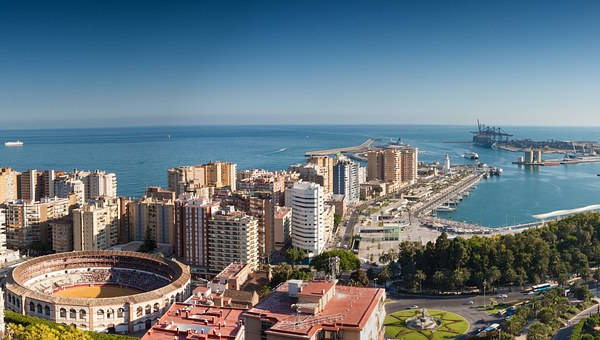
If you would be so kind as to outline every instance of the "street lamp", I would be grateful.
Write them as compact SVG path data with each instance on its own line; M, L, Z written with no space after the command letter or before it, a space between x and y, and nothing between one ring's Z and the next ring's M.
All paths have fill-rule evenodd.
M484 310L486 307L486 300L485 296L487 281L488 280L484 279L483 284L483 292L484 306Z

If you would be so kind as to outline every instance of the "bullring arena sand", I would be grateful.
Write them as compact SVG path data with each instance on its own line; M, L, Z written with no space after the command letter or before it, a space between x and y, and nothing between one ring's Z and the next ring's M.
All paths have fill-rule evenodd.
M82 286L68 287L59 291L54 292L53 295L57 296L73 298L107 298L125 296L142 293L143 291L132 288L115 285L88 285Z

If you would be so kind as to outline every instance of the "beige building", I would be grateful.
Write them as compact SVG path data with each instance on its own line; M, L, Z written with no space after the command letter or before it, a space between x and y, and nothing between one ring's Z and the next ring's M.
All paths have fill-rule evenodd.
M19 173L10 168L0 168L0 203L16 200L18 199L18 177Z
M317 165L322 168L323 183L321 183L327 194L333 192L333 168L335 162L333 158L326 156L311 156L307 161L308 163Z
M116 198L103 197L80 208L73 210L73 249L77 251L82 250L103 250L118 244L119 238L120 215L119 210L120 201Z
M292 211L291 208L283 207L275 207L274 216L274 250L278 251L284 248L287 243L290 242L291 238Z
M418 177L417 173L418 167L418 148L407 148L402 150L401 157L402 170L401 172L402 182L409 183L414 183Z
M73 251L73 225L72 216L68 215L56 220L52 220L49 224L52 234L52 248L56 253Z
M368 152L367 181L382 181L393 186L387 192L392 192L403 183L414 183L417 179L418 155L418 149L407 147L405 148L393 148L381 150L373 150Z
M368 161L366 181L380 180L383 180L384 176L384 160L383 153L378 150L372 150L368 152L367 157Z
M208 245L209 271L216 274L220 272L232 262L236 262L248 264L253 271L258 268L258 222L255 218L238 211L226 212L220 211L212 216L209 221L208 232Z
M7 238L7 247L14 249L26 249L35 243L51 244L51 232L49 229L49 221L60 218L69 214L70 207L75 203L75 198L72 194L69 198L44 198L40 201L17 200L6 202L5 207Z
M182 166L175 168L168 169L168 189L176 194L177 197L184 193L197 193L200 189L208 187L214 187L218 188L227 186L231 188L232 192L236 190L236 172L237 164L228 162L212 162L200 165Z
M136 241L152 240L157 243L164 243L169 244L175 247L175 200L174 193L157 188L149 188L148 192L140 200L129 202L127 207L128 215L128 220L129 240Z

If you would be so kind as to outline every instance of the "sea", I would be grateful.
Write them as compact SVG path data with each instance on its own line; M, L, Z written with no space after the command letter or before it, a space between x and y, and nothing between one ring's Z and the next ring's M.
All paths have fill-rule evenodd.
M563 209L570 209L600 203L600 163L595 163L541 167L525 167L512 164L522 153L476 147L470 143L475 126L405 125L345 125L265 126L254 125L250 126L188 126L26 130L0 130L0 167L9 167L21 171L29 169L52 169L69 171L75 169L102 169L117 174L119 195L139 198L148 186L167 186L167 169L181 165L189 165L219 160L236 162L239 169L260 168L271 170L286 169L289 165L303 162L306 151L358 145L370 138L377 138L376 144L384 144L398 139L420 149L419 160L426 162L443 162L445 155L449 155L453 164L473 162L462 157L464 153L474 151L480 154L480 162L503 168L502 176L484 180L458 206L456 212L444 213L443 217L494 227L498 227L534 221L532 215ZM538 127L511 126L503 128L516 138L599 141L600 127ZM24 147L4 147L3 141L23 140ZM561 155L548 155L549 159Z

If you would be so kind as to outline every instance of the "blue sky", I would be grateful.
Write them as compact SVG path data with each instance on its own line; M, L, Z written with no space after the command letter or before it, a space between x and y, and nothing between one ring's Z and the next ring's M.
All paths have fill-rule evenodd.
M192 2L176 1L0 1L0 128L79 127L185 124L421 124L472 124L477 117L489 124L514 125L600 125L600 1L339 1L239 1Z

